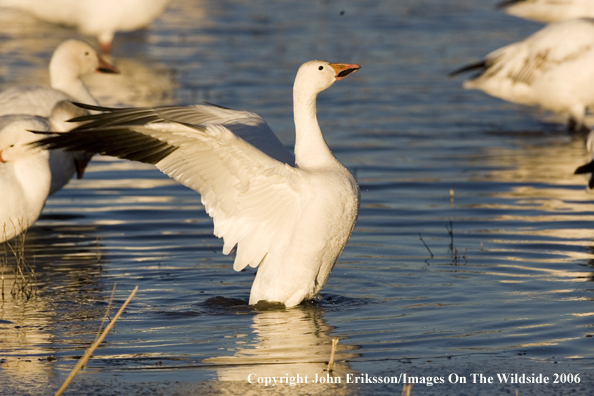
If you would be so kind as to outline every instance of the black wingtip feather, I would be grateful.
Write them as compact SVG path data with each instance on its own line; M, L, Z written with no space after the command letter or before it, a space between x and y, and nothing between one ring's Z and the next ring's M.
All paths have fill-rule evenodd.
M79 151L102 154L145 163L156 164L168 156L179 148L142 131L146 124L162 122L166 121L158 114L159 107L151 108L112 108L73 102L76 106L99 113L74 118L71 121L84 123L67 133L53 134L38 141L32 145L49 149L62 149L68 151Z
M232 109L221 105L220 105L206 101L202 102L207 105L222 109L229 110L231 110Z
M458 69L457 69L447 75L450 77L450 78L462 73L473 70L478 69L482 69L486 68L486 62L487 61L483 60L478 62L464 66Z
M154 165L178 149L179 148L147 135L142 134L124 127L112 127L98 130L86 130L80 131L74 130L70 132L47 137L32 144L38 147L42 147L48 149L62 149L68 151L81 151L89 153L114 156L119 158L152 164Z
M115 113L119 112L128 111L132 108L117 108L107 107L92 105L84 103L76 102L70 102L76 106L88 110L102 112L98 114L90 114L73 118L67 121L70 122L81 122L97 120L99 118L101 118L103 113Z
M105 112L110 112L119 110L119 108L113 108L101 106L94 105L78 102L72 102L75 106L88 110L98 111Z
M50 131L42 131L30 130L26 130L29 132L40 135L54 135L55 133L56 132ZM33 143L28 143L31 145L35 145L36 142L31 142Z
M579 174L594 173L594 160L577 168L574 172L574 174Z
M495 9L500 10L498 9L503 9L514 4L523 2L526 0L504 0L495 5Z

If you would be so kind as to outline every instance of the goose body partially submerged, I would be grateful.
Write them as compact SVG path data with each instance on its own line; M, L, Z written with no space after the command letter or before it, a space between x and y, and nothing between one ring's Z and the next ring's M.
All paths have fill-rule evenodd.
M294 156L286 150L262 118L253 113L231 110L209 105L128 109L87 108L107 112L77 119L88 122L68 133L44 139L37 144L43 147L60 148L105 154L152 164L176 180L200 193L207 213L213 218L215 235L224 239L223 253L228 254L236 247L234 269L238 271L248 266L259 267L251 291L249 302L254 305L260 301L278 302L290 307L315 296L325 284L332 269L353 231L359 208L359 189L354 177L333 155L324 140L316 117L316 99L318 94L334 83L359 69L358 65L310 61L301 66L296 76L293 92L296 135Z

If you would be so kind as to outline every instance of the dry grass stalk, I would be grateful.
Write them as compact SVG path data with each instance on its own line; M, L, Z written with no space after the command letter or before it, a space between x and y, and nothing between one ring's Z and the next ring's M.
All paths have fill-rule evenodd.
M6 248L6 244L3 243L4 247L4 256L2 260L2 265L1 272L0 277L1 275L1 290L2 300L4 300L4 294L5 296L4 289L4 279L5 281L4 273L5 267L7 264L8 257L8 253ZM6 224L3 224L3 240L7 239L6 238Z
M100 239L97 235L96 242L96 253L97 261L100 265L101 263L101 256L102 258L101 248ZM115 285L114 286L115 288Z
M113 299L115 294L117 282L113 285L112 293L110 297L107 309L103 318L99 329L95 338L95 340L99 337L103 328L103 326L105 322L109 317L109 315Z
M102 333L85 352L85 353L79 360L73 369L68 377L64 382L60 388L55 394L55 396L58 396L62 394L76 375L89 359L93 353L104 339L122 313L123 311L134 296L138 289L137 285L114 317L110 322Z
M338 338L333 338L332 341L332 346L330 359L328 363L328 372L332 372L334 363L335 355L335 354L339 340Z
M21 295L28 299L37 293L37 283L34 268L30 266L25 258L25 251L26 227L23 227L23 224L19 219L18 224L18 229L22 229L25 231L8 241L4 242L4 258L2 264L2 298L4 298L4 267L8 262L9 249L16 262L16 269L13 269L14 277L14 281L12 286L11 293L14 297ZM6 224L4 224L3 231L4 239L6 239ZM16 229L17 227L11 219L12 226Z
M403 388L401 394L401 396L410 396L413 385L414 384L403 384Z

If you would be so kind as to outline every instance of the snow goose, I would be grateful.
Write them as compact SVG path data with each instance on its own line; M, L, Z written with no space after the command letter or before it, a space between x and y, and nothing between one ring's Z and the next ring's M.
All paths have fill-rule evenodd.
M84 35L96 36L100 44L102 53L110 54L114 33L132 31L144 28L151 24L165 9L171 0L34 0L0 0L0 6L15 8L28 13L38 19L52 23L74 27Z
M587 108L594 104L594 33L594 19L574 19L548 25L522 41L508 45L488 54L484 60L452 72L450 76L471 70L477 69L481 72L473 78L464 82L463 87L467 89L479 89L492 96L516 103L537 106L554 112L569 115L569 129L585 130L584 119Z
M39 138L28 130L50 131L49 126L43 118L23 115L9 115L0 117L0 238L0 242L7 241L18 235L35 222L39 216L49 193L51 173L49 167L49 151L30 147L30 143Z
M251 291L249 303L254 305L260 301L280 302L289 308L315 296L325 284L334 265L352 233L359 209L359 188L353 176L333 155L324 140L316 116L316 96L335 82L358 70L360 66L353 64L338 64L317 60L305 63L298 70L293 89L294 117L296 132L295 157L287 151L262 118L255 114L208 105L127 109L113 109L83 106L88 109L107 111L74 120L88 122L70 132L43 139L37 145L54 149L84 150L152 164L177 181L199 192L207 213L213 218L215 235L224 239L223 253L228 255L237 244L234 269L238 271L248 266L259 267Z
M81 41L75 40L67 40L59 45L54 52L49 64L50 86L29 85L12 87L0 93L0 115L11 114L26 114L49 117L55 104L62 100L74 100L82 103L97 104L80 77L94 72L111 73L119 73L118 69L101 58L91 46Z
M578 18L590 18L594 17L594 0L508 0L498 3L497 8L502 9L507 14L526 19L547 23Z
M95 72L110 73L119 73L116 68L102 59L91 46L83 42L75 40L67 40L58 46L51 59L49 69L51 87L34 85L12 87L0 93L0 115L13 114L25 114L49 118L52 129L57 132L64 132L74 127L63 122L71 118L82 115L80 109L67 102L73 100L86 103L97 104L95 100L81 80L81 76ZM81 178L86 165L90 159L89 155L75 152L67 153L57 151L51 154L52 183L50 195L61 189L68 182L75 172Z

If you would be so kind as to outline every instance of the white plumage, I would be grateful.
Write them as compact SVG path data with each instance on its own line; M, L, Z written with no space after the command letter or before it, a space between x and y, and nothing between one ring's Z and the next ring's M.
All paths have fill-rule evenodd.
M247 266L259 267L250 295L250 305L262 300L284 303L288 308L315 296L324 285L338 257L349 239L356 220L359 206L359 192L357 183L348 171L333 155L323 139L316 115L316 98L319 92L358 69L359 65L333 64L323 61L312 61L300 66L293 89L296 134L295 157L287 151L262 118L255 114L206 105L183 107L164 107L137 109L108 109L107 113L82 118L90 122L68 133L43 140L40 144L46 147L86 150L154 164L162 171L181 183L199 192L206 210L213 219L215 235L224 239L223 253L227 254L237 247L234 269L239 271Z
M482 61L455 71L451 75L474 69L480 69L479 75L463 83L465 89L479 89L490 95L512 102L527 105L539 106L544 109L569 116L571 128L583 129L586 109L594 104L594 19L574 19L548 25L539 31L522 41L511 44L492 52Z
M49 167L49 151L30 147L30 143L39 138L28 130L49 131L49 126L43 118L19 115L0 116L0 242L4 242L20 234L35 222L39 216L44 205L49 192L51 175Z
M83 103L98 104L80 78L85 75L96 72L117 73L117 69L100 57L92 47L86 43L76 40L67 40L59 45L54 52L49 64L50 86L29 85L12 87L0 93L0 115L11 114L27 114L45 117L49 117L55 104L62 100L72 100Z
M578 18L590 18L594 17L594 0L507 0L498 4L498 8L503 9L507 14L526 19L547 23Z
M124 32L136 30L147 27L163 12L171 0L0 0L0 6L15 8L26 12L39 19L52 23L74 27L79 30L82 34L94 36L98 39L103 53L110 53L113 39L115 32Z

